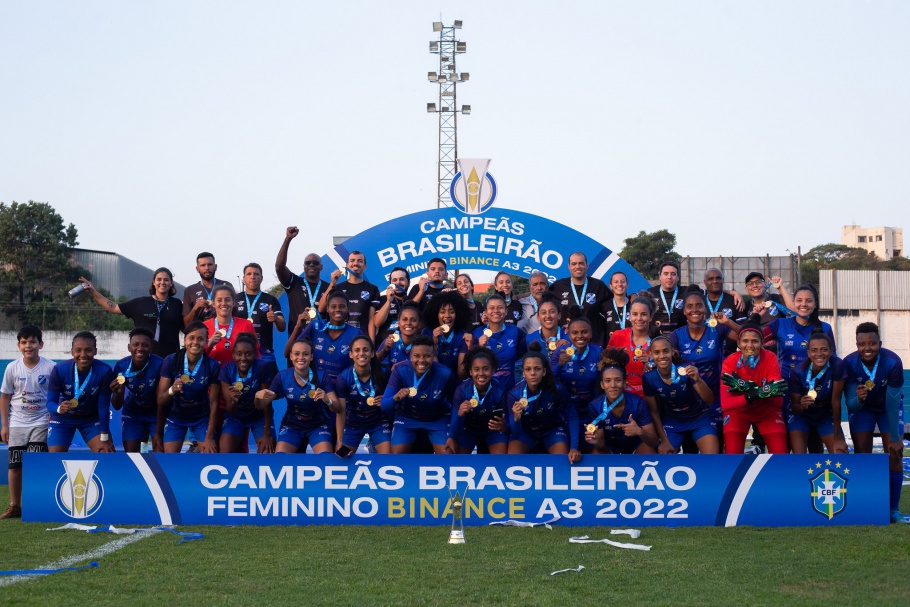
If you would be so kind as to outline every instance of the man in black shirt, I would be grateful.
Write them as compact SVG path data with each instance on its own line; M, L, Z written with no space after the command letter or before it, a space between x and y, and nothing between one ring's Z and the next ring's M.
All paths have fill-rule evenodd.
M311 253L306 256L304 262L304 279L292 272L287 265L288 250L291 242L299 233L299 229L295 225L287 228L285 238L281 246L275 263L275 267L278 278L288 297L288 315L290 321L287 328L289 333L302 315L311 308L318 315L319 300L328 291L329 283L319 278L324 267L318 254ZM311 321L310 314L305 317L306 324Z
M198 255L196 268L201 280L187 287L184 292L182 309L184 324L188 325L191 321L204 321L215 317L215 312L211 300L214 287L219 284L231 284L227 281L215 279L215 274L217 267L213 253L203 252Z
M419 305L422 311L435 295L443 292L452 290L452 288L445 283L447 276L447 266L445 261L440 258L433 258L428 262L426 275L420 277L419 284L412 287L407 297Z
M569 277L556 280L549 288L560 300L562 310L560 325L564 325L569 319L573 308L581 309L581 314L591 322L593 331L591 342L600 346L604 345L605 326L604 321L604 306L609 300L611 296L605 284L598 279L586 275L588 264L585 255L579 251L570 255L568 265L570 273Z
M276 365L273 343L273 327L279 331L284 331L286 327L286 321L282 312L278 299L268 293L261 291L261 284L263 279L261 266L256 263L251 263L244 267L243 274L244 289L237 296L232 315L247 318L252 322L259 340L261 360L267 365ZM277 366L272 370L277 373Z
M660 333L665 335L686 324L686 320L683 311L683 299L686 291L679 289L679 265L674 261L664 261L661 265L659 271L659 284L647 290L654 295L657 304L654 316L654 323Z

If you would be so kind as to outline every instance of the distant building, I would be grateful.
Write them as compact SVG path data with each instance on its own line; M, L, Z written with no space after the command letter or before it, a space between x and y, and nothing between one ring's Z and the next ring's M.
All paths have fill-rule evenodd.
M153 277L154 269L146 267L116 253L76 248L73 252L73 263L89 271L92 276L91 280L95 286L103 288L112 293L115 300L123 296L129 299L142 296L148 296ZM178 294L182 294L185 288L178 283L174 283Z
M863 228L858 225L850 225L842 227L842 244L850 247L861 248L874 253L882 260L888 260L896 257L900 257L904 254L902 228L885 227Z

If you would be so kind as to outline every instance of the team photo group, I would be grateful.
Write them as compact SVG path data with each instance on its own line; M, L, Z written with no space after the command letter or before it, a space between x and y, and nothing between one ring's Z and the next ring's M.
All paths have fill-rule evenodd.
M882 345L878 326L868 321L857 326L854 351L838 353L831 327L819 319L817 289L805 284L790 292L779 277L750 272L743 285L726 284L722 270L707 269L700 285L682 285L677 262L663 262L656 287L630 294L623 272L592 278L584 254L570 255L565 276L554 281L542 272L531 272L525 292L517 293L509 273L496 274L491 295L477 294L469 273L449 273L444 259L431 259L419 277L398 266L379 285L368 282L365 254L354 250L326 282L320 255L306 254L301 275L288 268L289 251L299 229L288 227L273 266L288 298L286 311L275 296L261 290L263 267L255 262L244 266L240 291L217 277L215 254L202 251L195 261L200 279L178 298L171 270L161 267L152 275L149 296L120 303L109 300L86 279L81 283L102 308L133 320L123 358L112 367L97 358L97 337L87 329L72 336L72 358L57 364L41 356L42 328L24 325L16 336L21 357L7 367L1 387L2 440L9 445L10 506L1 518L21 517L22 453L29 451L66 452L78 433L94 453L139 452L146 443L156 452L181 453L189 437L192 452L248 453L251 433L258 453L352 454L365 441L374 453L498 454L559 453L575 464L589 454L744 454L749 435L754 453L849 453L841 422L845 402L853 452L871 454L876 426L890 462L891 521L904 522L899 510L903 428L902 359ZM110 409L121 410L121 445L115 445L110 432ZM278 420L273 405L284 401L284 413Z

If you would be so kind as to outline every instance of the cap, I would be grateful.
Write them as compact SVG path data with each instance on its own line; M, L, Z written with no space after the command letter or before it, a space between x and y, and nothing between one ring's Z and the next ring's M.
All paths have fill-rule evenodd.
M764 282L765 278L763 274L759 272L752 272L747 275L745 279L745 283L749 282L755 278L760 278Z

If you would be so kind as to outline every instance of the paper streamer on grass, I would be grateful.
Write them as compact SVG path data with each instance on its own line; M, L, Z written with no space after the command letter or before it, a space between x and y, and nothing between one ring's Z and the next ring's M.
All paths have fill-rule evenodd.
M26 575L47 575L65 571L76 571L88 568L94 568L99 567L98 563L94 561L86 565L77 567L69 567L53 569L12 570L0 571L0 575L11 575L15 576Z
M73 529L71 530L90 531L96 529L96 526L90 525L86 525L73 523L69 523L62 526L55 528L49 528L45 530L49 531L66 530Z
M204 535L196 532L178 532L173 527L161 526L143 529L135 528L118 528L112 525L105 527L98 528L95 526L70 523L60 527L48 529L46 531L69 530L73 530L86 531L90 533L111 533L121 535L129 535L141 531L163 531L170 532L179 537L178 545L188 541L199 540L204 539Z
M178 532L173 527L160 526L158 527L152 528L157 531L161 531L170 532L179 537L178 546L186 541L200 540L205 538L202 533L192 532Z
M562 518L558 515L553 518L544 522L538 522L520 521L511 519L504 521L495 521L488 524L491 526L495 525L521 527L524 528L532 528L538 526L544 526L548 529L552 529L551 524L556 522Z
M578 537L573 537L569 539L570 543L584 544L589 543L604 543L619 548L649 551L651 546L615 542L608 539L593 540L586 536L582 536Z
M584 568L584 566L580 565L576 568L573 568L560 570L552 572L551 571L551 576L562 573L571 572L581 572Z
M634 529L614 529L610 531L610 535L628 535L632 538L635 539L639 538L641 533L640 530Z

